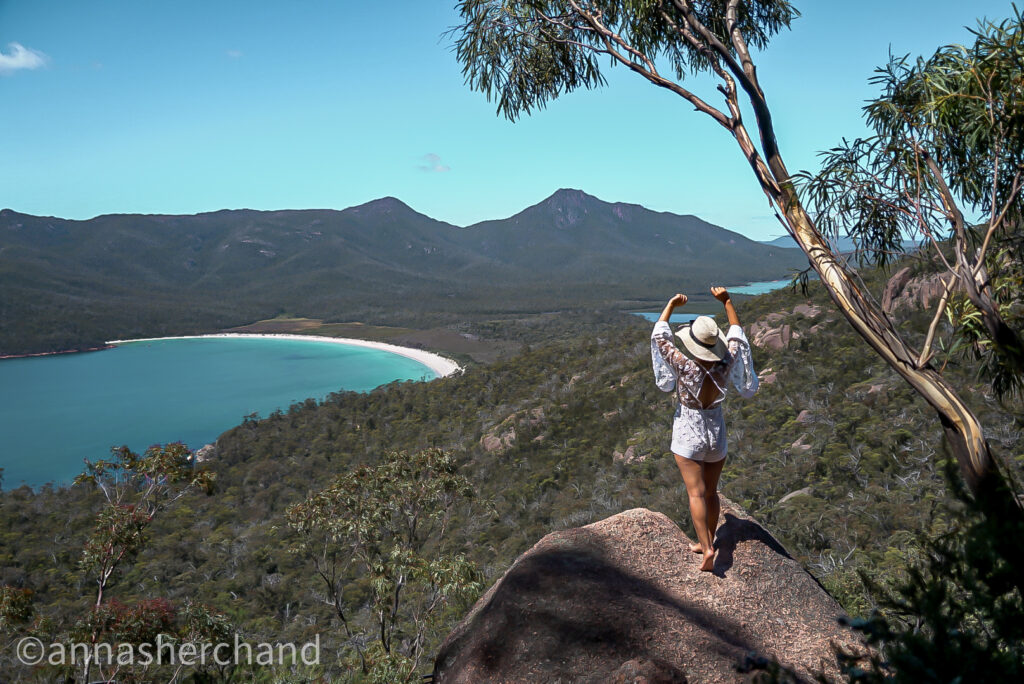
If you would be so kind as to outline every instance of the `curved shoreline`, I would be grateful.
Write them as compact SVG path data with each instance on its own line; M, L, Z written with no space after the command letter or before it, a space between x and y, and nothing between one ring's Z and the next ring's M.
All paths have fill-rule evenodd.
M380 342L350 338L292 334L256 333L216 333L212 334L106 341L106 344L115 346L119 344L181 339L228 338L259 338L288 339L302 341L315 341L364 347L397 354L416 361L426 366L439 377L445 377L464 370L461 366L452 360L437 353Z
M90 352L101 351L113 348L114 345L106 344L101 347L91 347L80 349L70 349L53 351L18 354L0 355L0 360L33 358L65 354L83 353Z

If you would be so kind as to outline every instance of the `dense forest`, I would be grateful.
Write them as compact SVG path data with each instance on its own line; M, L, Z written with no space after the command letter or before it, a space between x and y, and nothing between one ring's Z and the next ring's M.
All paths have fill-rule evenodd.
M265 669L234 677L300 680L355 669L374 633L373 581L353 565L338 598L346 608L344 625L330 601L287 511L339 480L437 449L451 459L452 470L468 482L468 490L446 502L444 532L423 540L422 553L464 558L471 566L466 594L441 606L421 646L429 655L479 591L494 582L518 555L551 530L582 525L638 505L663 512L689 530L685 490L668 450L672 400L652 384L648 323L635 316L596 311L547 318L538 330L529 318L500 320L504 335L521 341L520 352L430 383L395 383L365 394L337 393L321 403L310 400L265 417L252 416L220 437L208 468L216 478L209 492L189 491L154 519L136 559L122 568L108 594L123 606L161 599L180 620L198 605L249 639L300 642L321 635L321 670ZM754 347L763 386L754 398L728 400L729 455L721 490L766 525L852 616L866 616L879 605L879 592L906 576L907 564L919 558L924 540L947 529L959 506L946 487L944 471L950 462L933 412L873 354L837 315L817 282L807 288L778 291L737 304L744 325L787 330L785 344ZM0 501L0 583L29 596L21 624L4 623L10 641L25 628L58 640L88 616L95 594L80 559L104 499L89 483L66 488L5 490ZM1014 474L1022 470L1019 400L998 401L953 354L940 360L987 427L990 443ZM59 671L19 668L7 648L0 655L0 669L29 681L50 681ZM909 302L893 314L904 326L929 313ZM867 286L880 293L892 271L876 270L866 276ZM396 627L395 642L409 644L414 639L411 618ZM226 680L230 673L207 671L196 681ZM877 586L865 586L858 572L877 579ZM419 675L429 671L429 657L419 663Z

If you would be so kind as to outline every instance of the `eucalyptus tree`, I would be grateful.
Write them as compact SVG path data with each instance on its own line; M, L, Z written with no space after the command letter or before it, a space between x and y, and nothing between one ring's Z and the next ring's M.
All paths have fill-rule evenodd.
M883 93L864 109L873 135L842 144L823 154L823 167L815 176L806 176L805 196L822 227L832 232L844 229L871 256L884 262L904 235L912 235L929 247L923 251L945 271L941 296L918 359L918 366L932 358L937 325L946 316L979 359L981 372L1000 396L1021 394L1024 384L1024 346L1020 332L1024 313L1019 301L1024 281L1021 187L1024 182L1024 38L1019 12L1012 21L980 23L972 46L950 45L926 59L891 58L872 80ZM971 226L967 217L977 217L980 224Z
M138 603L126 611L123 606L112 606L107 592L117 575L147 547L150 529L155 519L185 495L195 491L211 492L216 477L211 471L196 467L195 456L182 442L151 446L141 456L125 446L112 448L112 458L86 463L85 471L74 480L75 485L92 486L102 492L104 502L96 516L94 527L84 546L79 567L95 585L96 593L92 608L75 630L87 638L90 645L100 644L113 623L121 621L127 624L137 622L164 623L151 619L152 606L157 604L161 616L171 614L170 604L162 601ZM133 641L125 634L131 634L140 642L156 637L158 630L144 634L130 630L120 635L124 641ZM88 681L93 661L87 656L83 665L83 681ZM95 662L102 674L103 663ZM128 673L122 670L120 677L128 677Z
M475 567L461 554L447 552L445 532L457 505L473 497L471 482L459 473L453 456L436 448L413 453L388 452L377 466L359 466L337 477L331 485L286 510L287 525L295 534L292 551L311 560L324 591L321 599L333 609L346 635L345 649L353 649L359 662L356 667L376 681L409 681L414 677L431 636L443 622L444 614L477 594L481 588ZM369 604L374 617L371 630L360 630L351 613L359 607L345 605L362 583L369 586Z
M564 93L606 84L602 63L624 67L658 87L667 89L719 124L732 137L777 216L807 256L835 304L865 342L934 408L971 490L986 493L1013 517L1020 517L1020 504L1007 494L978 419L939 370L932 365L930 352L914 348L863 286L852 267L830 245L821 228L838 229L854 212L842 213L842 199L830 201L822 191L813 196L820 208L837 211L833 216L816 216L784 161L777 139L768 98L759 79L754 55L799 15L787 0L463 0L456 5L464 22L452 30L467 84L496 100L499 113L513 120L548 104ZM968 105L969 95L953 97L940 122L949 129L935 134L953 148L960 117L970 116L976 135L959 144L975 152L951 165L945 157L926 163L927 144L897 153L917 155L924 166L914 183L935 193L938 209L928 218L951 221L959 270L950 270L962 282L985 327L995 321L993 340L1005 338L985 298L994 297L978 266L980 257L967 255L970 239L962 212L949 199L976 201L982 207L1008 206L996 231L1014 227L1020 209L1019 174L1019 106L1012 98L1020 89L1019 22L991 35L1012 52L989 83L995 97ZM904 224L880 223L866 210L858 229L868 245L887 247ZM1007 160L994 185L978 173L962 183L945 177L976 162L990 169L995 158ZM687 86L686 74L710 74L717 83L716 101ZM963 60L964 74L949 79L949 85L969 85L973 61ZM986 127L1008 131L1005 141L996 145L994 135L976 133ZM751 129L744 117L743 102L754 115ZM933 220L928 229L938 236L940 226ZM895 132L894 145L905 144ZM877 107L887 107L884 95Z

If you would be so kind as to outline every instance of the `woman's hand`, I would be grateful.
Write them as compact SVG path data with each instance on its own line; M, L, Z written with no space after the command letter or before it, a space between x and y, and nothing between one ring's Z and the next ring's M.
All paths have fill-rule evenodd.
M687 301L687 296L683 294L675 294L669 301L664 308L658 322L668 322L675 307L684 305Z
M712 295L724 305L729 323L731 325L740 325L735 309L731 301L730 296L725 287L713 286L711 290Z

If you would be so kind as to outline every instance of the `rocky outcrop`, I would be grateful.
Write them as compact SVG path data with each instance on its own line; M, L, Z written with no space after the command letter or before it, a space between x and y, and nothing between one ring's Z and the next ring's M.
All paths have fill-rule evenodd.
M211 443L212 444L207 444L195 451L194 458L196 464L202 463L213 459L217 453L217 449L215 444Z
M822 314L821 307L811 302L806 302L795 306L792 311L769 313L751 324L748 331L751 344L757 347L778 350L789 347L792 341L800 338L802 332L797 332L790 323L783 322L797 315L813 320ZM820 323L810 327L809 333L817 332L821 327Z
M882 299L882 306L884 311L890 313L894 310L894 306L896 299L902 292L911 278L911 267L904 267L895 273L888 281L884 289Z
M812 319L817 317L821 312L821 308L819 305L808 302L809 303L800 304L794 307L793 313L802 315Z
M837 621L842 609L775 539L741 510L723 499L723 519L717 535L718 556L712 574L698 571L698 555L688 552L689 539L663 514L635 508L594 524L549 534L523 555L479 601L443 643L435 663L435 682L454 684L492 682L746 682L736 666L752 653L778 661L794 670L799 681L811 681L816 672L837 676L831 643L858 649L861 643Z
M488 453L501 453L506 451L514 445L518 437L516 427L528 426L535 427L545 421L545 413L543 407L537 407L513 413L485 433L480 440L481 447Z
M613 450L613 462L621 462L625 464L632 464L642 462L646 460L649 454L638 454L635 445L630 445L624 452L617 450Z
M800 436L790 447L790 450L794 452L806 452L812 449L812 445L807 444L804 440L808 439L808 435L805 433Z
M794 336L791 326L787 324L783 324L777 327L773 327L761 323L755 322L750 327L750 342L755 346L777 350L788 347Z
M500 433L492 431L483 435L480 440L481 446L487 453L499 453L504 451L514 445L517 436L514 427L510 428Z
M943 273L936 273L915 277L911 277L911 267L904 267L898 271L889 279L883 292L882 301L882 307L885 312L890 314L901 309L915 309L928 308L939 301L944 291Z

